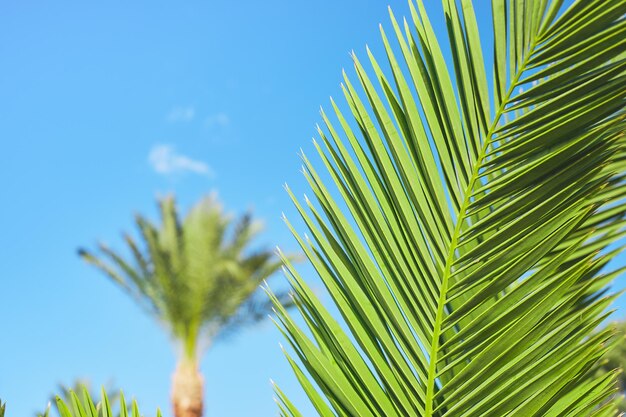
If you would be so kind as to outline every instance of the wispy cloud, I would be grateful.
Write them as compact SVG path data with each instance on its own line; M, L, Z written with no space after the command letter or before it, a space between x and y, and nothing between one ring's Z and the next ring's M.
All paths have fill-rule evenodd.
M205 120L205 126L208 128L225 128L229 126L231 121L229 117L226 113L222 112L218 112L208 116Z
M172 109L167 116L167 121L171 123L184 122L189 122L193 120L195 116L195 108L192 106L179 106Z
M161 144L153 147L149 153L148 160L155 171L160 174L167 175L188 172L207 176L211 178L216 175L209 165L202 161L196 160L184 155L177 153L174 146Z

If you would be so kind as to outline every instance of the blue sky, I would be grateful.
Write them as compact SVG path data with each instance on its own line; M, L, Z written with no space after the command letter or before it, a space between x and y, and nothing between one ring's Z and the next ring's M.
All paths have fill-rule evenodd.
M227 208L238 213L251 207L267 226L258 243L292 249L296 247L279 215L296 216L281 185L286 181L299 193L306 191L297 154L301 147L313 153L311 142L320 104L327 104L329 95L340 96L341 68L352 68L348 52L353 49L363 54L365 43L380 51L378 22L388 23L386 3L375 1L206 1L69 2L0 1L0 177L2 184L0 227L0 398L8 402L9 415L27 416L44 407L55 386L84 376L97 385L111 381L139 400L146 415L159 406L169 415L169 386L175 358L167 334L100 274L77 259L75 248L101 240L120 249L120 232L133 228L133 212L156 216L155 197L175 191L183 212L203 195L216 190ZM307 405L278 346L282 338L269 322L213 348L203 362L208 416L251 417L276 415L269 378L276 380L309 415ZM443 30L438 1L428 2L437 30ZM480 22L489 25L488 2L477 2ZM408 9L404 1L391 3L397 15L405 15Z

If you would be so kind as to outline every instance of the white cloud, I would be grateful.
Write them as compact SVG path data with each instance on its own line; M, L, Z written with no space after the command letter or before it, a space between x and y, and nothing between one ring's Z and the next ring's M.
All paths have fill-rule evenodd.
M208 128L227 128L230 124L230 118L226 113L222 112L218 112L209 116L205 120L205 126Z
M183 107L179 106L180 107L175 107L171 110L167 116L167 121L172 123L181 122L189 122L193 120L195 116L195 108L192 106Z
M148 157L150 164L157 173L166 175L186 172L190 172L211 177L216 176L210 166L204 162L192 159L187 156L179 154L175 151L174 147L170 145L155 145L151 150Z

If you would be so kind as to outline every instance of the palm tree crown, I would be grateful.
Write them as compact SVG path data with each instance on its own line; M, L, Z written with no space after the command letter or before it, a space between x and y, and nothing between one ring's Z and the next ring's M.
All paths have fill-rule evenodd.
M142 216L136 216L136 222L145 247L141 248L130 235L125 234L124 239L132 256L127 259L103 244L99 245L99 257L84 249L79 249L80 257L101 270L149 312L166 325L174 339L181 343L182 361L186 374L195 374L199 357L199 343L208 344L245 325L265 318L271 310L271 304L259 288L260 283L272 275L282 265L269 250L250 251L248 247L260 230L259 224L254 222L249 214L236 219L224 214L215 196L208 196L193 207L184 219L179 220L174 197L163 198L159 203L162 223L158 228ZM175 378L175 382L185 385L187 377ZM280 298L287 299L287 294L283 293Z

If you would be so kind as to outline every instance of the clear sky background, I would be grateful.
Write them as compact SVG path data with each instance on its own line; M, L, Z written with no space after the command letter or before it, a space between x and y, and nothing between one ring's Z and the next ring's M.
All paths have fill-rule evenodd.
M267 226L258 243L295 250L294 242L280 219L281 212L296 216L281 185L286 181L299 193L306 191L297 154L300 147L313 154L311 142L320 104L327 104L329 95L340 96L341 69L353 67L347 52L354 48L363 57L365 43L380 51L378 22L389 28L385 1L178 1L45 2L1 0L0 13L0 398L8 402L8 416L29 416L43 408L58 383L70 384L76 377L88 378L95 386L110 382L136 398L149 416L158 405L169 416L169 388L175 358L171 343L164 330L104 277L76 257L76 247L103 241L115 248L122 248L121 231L133 231L133 213L140 212L156 218L155 197L175 191L183 213L202 196L215 190L229 210L239 213L251 207ZM269 379L275 379L308 414L312 414L279 348L280 335L269 321L212 348L201 365L206 379L206 416L259 417L277 415ZM427 1L438 33L443 30L439 1ZM490 25L488 2L476 1L480 24ZM391 3L397 15L407 15L405 1ZM483 30L486 47L491 42L489 30Z

